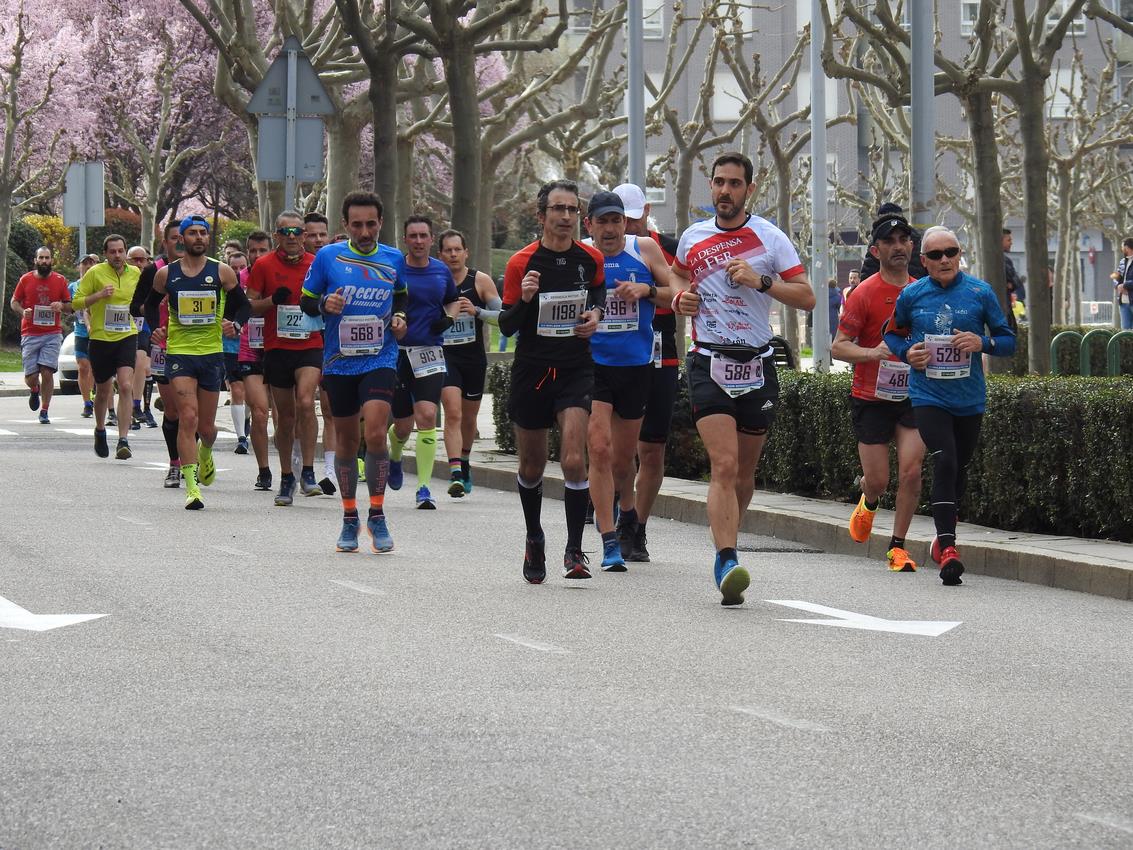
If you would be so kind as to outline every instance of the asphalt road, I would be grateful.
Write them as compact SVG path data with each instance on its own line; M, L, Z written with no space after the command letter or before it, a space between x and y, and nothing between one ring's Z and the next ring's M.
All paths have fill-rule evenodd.
M340 503L324 496L276 509L269 494L253 492L254 460L230 455L231 435L220 443L221 471L201 513L183 511L183 492L161 489L165 465L160 430L134 432L135 459L98 460L74 396L55 402L52 426L39 426L22 399L0 399L0 597L35 614L103 614L97 619L39 632L0 627L0 847L840 847L1133 847L1133 607L1127 602L977 576L945 589L931 571L891 575L882 564L752 537L745 558L754 582L742 609L722 609L710 580L711 553L706 529L657 519L649 527L653 563L570 587L556 573L540 588L520 580L523 526L516 495L480 489L458 503L442 495L438 512L413 511L411 486L387 500L395 554L334 554ZM936 636L896 633L875 618L850 629L790 620L854 623L853 615L812 613L766 600L794 601L887 620L959 623ZM563 543L562 504L548 500L544 518L552 553ZM587 544L597 562L597 536L588 528Z

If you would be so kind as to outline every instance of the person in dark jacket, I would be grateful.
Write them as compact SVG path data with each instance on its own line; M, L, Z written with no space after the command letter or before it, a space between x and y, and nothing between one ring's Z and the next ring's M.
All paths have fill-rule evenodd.
M891 202L887 202L880 205L877 212L878 216L871 225L870 233L877 230L878 225L889 219L898 219L908 224L907 219L899 205ZM912 236L914 247L909 265L909 275L918 280L928 274L920 261L920 247L921 235L916 229L912 227ZM864 280L868 277L879 272L880 268L879 261L869 252L868 246L860 272L860 280Z

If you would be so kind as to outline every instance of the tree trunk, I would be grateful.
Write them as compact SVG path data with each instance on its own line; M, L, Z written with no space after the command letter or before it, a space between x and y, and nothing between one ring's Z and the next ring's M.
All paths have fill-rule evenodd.
M1041 375L1049 374L1052 307L1049 289L1047 230L1049 158L1044 114L1045 90L1042 80L1025 80L1019 86L1014 100L1018 109L1019 135L1023 148L1025 244L1029 298L1028 351L1030 372Z
M995 118L991 95L983 91L967 95L964 101L968 115L974 164L977 219L979 234L979 269L981 278L990 284L1006 314L1010 310L1006 290L1005 267L1002 246L1003 216L1001 198L1002 179L996 135ZM1006 373L1012 368L1009 358L993 358L989 359L992 373Z
M681 149L676 162L676 177L674 189L675 200L676 229L678 234L683 233L689 226L691 222L691 189L693 170L693 158L691 152L686 149ZM676 337L678 350L684 350L687 335L687 317L677 315Z
M385 244L396 245L399 225L397 220L399 179L398 174L396 81L397 55L391 50L381 50L377 71L371 75L369 95L373 116L374 190L383 202L384 213L380 239Z
M352 121L340 114L327 118L327 161L325 213L330 221L331 232L339 229L340 209L342 199L358 185L358 165L361 149L360 133L366 122Z
M153 155L157 159L146 169L144 192L144 200L140 208L140 244L145 247L147 251L153 252L155 237L155 224L157 217L161 180L160 171L161 167L160 158L161 154L158 152Z
M397 226L396 235L399 239L402 234L402 224L410 214L415 213L415 203L412 190L413 170L414 141L399 138L397 144L398 180L397 201L395 211L395 217ZM388 244L399 244L394 241Z
M790 163L783 159L781 151L774 147L772 153L776 168L776 213L778 226L790 239L792 234L790 183ZM799 313L796 308L781 304L780 308L783 319L783 335L793 355L795 363L801 363L801 355L798 328ZM815 305L817 309L822 305Z
M11 228L12 208L9 192L0 192L0 293L3 297L4 304L0 304L0 340L3 340L5 322L9 319L10 313L14 318L9 306L10 296L7 292L7 266L9 254L8 243Z
M1059 163L1056 167L1056 188L1059 207L1053 297L1052 322L1063 323L1077 323L1079 314L1075 297L1066 297L1074 290L1071 264L1076 253L1076 240L1073 233L1074 227L1070 203L1072 174L1071 167L1065 163ZM1071 308L1068 315L1066 308L1068 304Z
M444 66L449 95L453 142L453 183L450 219L452 227L469 236L476 230L478 219L491 220L493 206L479 207L481 176L481 122L474 48L462 25L458 23L453 28L453 42L445 58ZM470 262L475 268L490 268L490 254L482 251L482 246L470 242L471 253Z

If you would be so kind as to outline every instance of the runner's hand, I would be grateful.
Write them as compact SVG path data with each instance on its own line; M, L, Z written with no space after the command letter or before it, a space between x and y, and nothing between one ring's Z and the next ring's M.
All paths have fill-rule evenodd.
M631 281L618 281L614 291L623 301L637 301L648 297L650 288L649 284Z
M400 340L406 335L407 327L405 320L399 316L396 316L391 319L390 329L396 340Z
M234 338L238 337L238 332L234 323L226 319L222 319L222 330L223 336L230 338Z
M747 261L742 259L737 258L728 262L726 266L726 273L733 283L753 288L758 288L761 284L760 275L755 272Z
M930 354L923 341L914 344L906 353L906 360L909 365L914 368L923 371L927 365L930 359Z
M160 345L166 341L167 333L167 329L163 326L153 330L151 334L151 342L155 344Z
M273 305L280 305L287 304L292 294L291 290L287 287L283 286L277 288L273 293L271 298Z
M340 315L345 307L344 288L339 288L336 292L328 296L323 304L323 311L328 314L335 315Z
M691 291L683 291L677 302L678 310L679 315L690 317L695 316L699 312L700 302L699 295Z
M477 309L467 297L460 297L458 300L460 314L466 314L475 316Z
M883 341L871 351L872 359L879 362L888 359L892 354Z
M962 351L972 353L978 353L982 351L983 341L979 335L972 332L958 332L952 336L952 344Z
M526 273L521 282L521 299L525 302L530 303L539 291L539 285L540 273L533 270Z
M597 329L599 321L599 314L597 310L592 309L583 312L580 317L580 322L574 326L573 331L575 336L585 339L591 337Z

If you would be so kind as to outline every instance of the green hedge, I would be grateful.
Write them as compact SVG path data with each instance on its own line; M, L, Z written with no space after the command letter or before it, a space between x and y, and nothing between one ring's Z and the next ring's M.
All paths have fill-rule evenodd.
M1083 335L1094 330L1106 331L1105 339L1097 338L1091 340L1091 374L1102 376L1106 374L1106 345L1109 337L1118 330L1112 327L1100 326L1055 325L1051 329L1051 340L1062 331L1073 331ZM1060 343L1056 353L1059 374L1076 376L1080 375L1080 350L1075 341ZM1022 377L1028 375L1028 363L1029 349L1026 324L1020 324L1016 342L1016 350L1013 360L1012 374ZM1125 342L1122 346L1121 361L1121 374L1133 375L1133 345Z
M992 376L988 385L988 404L979 447L969 467L968 486L960 508L961 520L1008 530L1133 541L1133 512L1129 506L1133 468L1133 378L1028 377ZM761 488L850 502L857 500L860 465L850 419L850 373L823 376L780 370L781 393L774 427L757 474ZM668 453L668 475L703 480L708 474L708 460L693 425L685 381L682 377ZM515 452L513 431L505 413L510 364L496 363L489 369L488 390L492 395L498 447L504 452ZM920 511L927 514L931 481L931 461L926 461ZM892 492L882 502L892 508Z
M4 317L2 341L11 344L18 344L20 340L20 331L21 325L20 316L10 309L10 302L20 278L24 274L31 268L9 243L7 258L6 275L3 291L3 303L0 307L5 313Z

